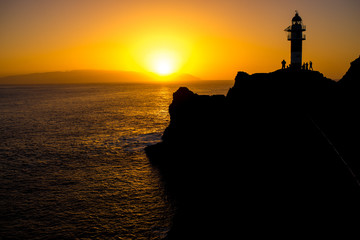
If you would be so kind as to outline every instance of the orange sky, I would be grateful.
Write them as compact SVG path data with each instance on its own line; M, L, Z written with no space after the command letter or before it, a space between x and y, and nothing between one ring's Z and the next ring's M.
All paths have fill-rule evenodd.
M188 73L204 79L234 79L237 71L245 71L251 73L272 71L280 68L282 59L290 63L290 43L284 30L288 26L297 9L307 28L307 39L303 45L303 61L312 61L315 69L334 79L340 79L348 68L350 62L360 55L360 0L305 0L301 1L285 0L278 1L258 0L247 1L237 0L184 0L180 1L164 0L133 0L129 1L105 0L0 0L0 76L13 74L50 71L61 71L77 69L101 69L108 70L155 71L157 63L165 60L169 62L171 71Z

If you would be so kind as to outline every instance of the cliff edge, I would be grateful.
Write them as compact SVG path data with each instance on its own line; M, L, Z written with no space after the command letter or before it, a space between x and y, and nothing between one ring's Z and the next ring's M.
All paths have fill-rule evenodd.
M162 142L146 148L147 155L151 162L160 169L167 192L176 205L174 224L167 239L204 239L211 237L223 238L251 234L255 237L271 236L284 237L294 233L298 236L332 236L336 234L355 231L358 221L360 198L360 166L357 152L359 141L352 139L348 136L359 136L360 132L358 127L359 119L352 111L360 106L348 97L349 93L359 91L359 59L357 59L341 81L336 82L315 71L301 71L279 70L271 73L250 75L244 72L239 72L236 77L234 86L230 88L226 96L205 96L194 93L184 86L175 92L169 109L171 120L162 137Z

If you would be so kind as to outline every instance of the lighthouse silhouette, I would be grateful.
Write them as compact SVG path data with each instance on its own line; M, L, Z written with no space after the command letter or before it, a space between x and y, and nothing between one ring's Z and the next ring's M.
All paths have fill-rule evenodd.
M291 68L296 70L300 70L301 69L302 61L302 41L306 39L305 34L302 33L306 30L306 26L302 24L302 19L299 15L297 11L296 11L295 15L292 19L292 25L286 28L285 31L288 32L288 40L291 41Z

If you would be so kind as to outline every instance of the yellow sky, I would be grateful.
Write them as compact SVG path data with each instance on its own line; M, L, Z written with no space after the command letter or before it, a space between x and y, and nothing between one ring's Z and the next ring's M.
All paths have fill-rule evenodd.
M0 76L12 74L51 71L62 71L78 69L91 69L145 71L173 71L192 74L203 79L233 79L237 71L245 71L250 73L274 71L280 67L282 59L290 63L290 45L283 30L288 26L297 9L307 28L307 39L303 44L303 61L313 61L315 70L319 70L328 77L339 80L349 67L349 63L360 55L360 0L305 0L301 1L287 0L276 1L260 0L245 1L237 0L185 0L181 1L163 0L146 1L142 0L123 1L113 0L0 0Z

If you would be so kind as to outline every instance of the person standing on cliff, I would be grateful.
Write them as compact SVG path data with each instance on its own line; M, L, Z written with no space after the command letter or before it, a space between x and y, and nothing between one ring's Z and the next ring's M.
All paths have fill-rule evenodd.
M313 71L312 61L310 61L309 64L309 70L312 70Z
M282 65L282 69L285 69L286 63L286 61L284 59L281 63Z

